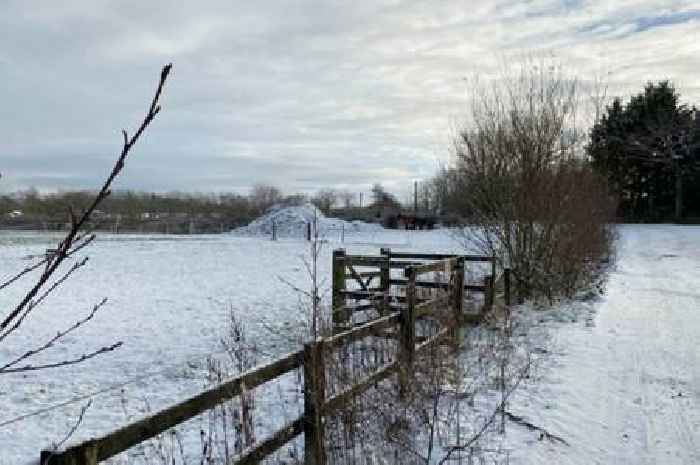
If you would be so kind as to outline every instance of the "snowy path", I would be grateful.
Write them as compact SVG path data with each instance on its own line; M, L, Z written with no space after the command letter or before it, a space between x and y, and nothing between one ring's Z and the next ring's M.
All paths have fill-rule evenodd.
M700 228L667 226L626 226L621 228L619 262L611 276L604 300L592 306L597 310L591 325L556 325L555 346L565 350L551 357L551 365L538 385L524 391L511 403L511 410L567 440L570 447L532 440L527 448L510 441L516 463L607 464L700 464Z

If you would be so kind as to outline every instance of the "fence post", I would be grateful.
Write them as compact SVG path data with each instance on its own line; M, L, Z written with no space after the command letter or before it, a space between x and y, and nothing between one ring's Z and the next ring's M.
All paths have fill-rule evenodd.
M415 270L411 267L405 268L405 275L408 279L406 291L407 305L402 312L401 325L400 329L401 333L400 338L400 369L399 374L400 390L399 394L402 399L407 393L409 382L409 377L412 372L412 368L415 352L415 316L416 294L416 275Z
M492 258L491 263L491 272L492 282L495 282L496 278L496 258L495 254Z
M306 224L306 239L307 241L311 241L311 224L312 223L308 222Z
M383 295L381 314L385 315L389 313L389 300L391 287L390 286L390 268L391 252L389 248L381 248L380 253L387 260L380 266L380 285Z
M511 302L511 285L510 268L504 268L504 298L506 306L510 306Z
M61 453L50 451L41 451L40 458L40 465L98 465L97 454L98 450L96 444L89 443L80 447Z
M494 281L493 276L486 276L484 279L484 291L485 297L484 310L489 310L492 308L494 301Z
M243 444L245 448L252 446L256 441L255 437L253 415L251 411L254 407L253 402L253 398L250 393L246 388L246 387L242 382L240 398L241 406L241 430L243 438Z
M324 441L324 428L322 410L325 400L325 372L323 346L323 339L318 339L314 342L305 344L303 360L304 384L304 423L305 465L326 465L326 460Z
M345 249L337 249L333 251L332 262L332 321L334 330L342 323L346 322L348 318L346 311L346 301L343 292L346 286L345 275Z
M272 226L272 240L275 241L277 240L276 227L276 223L273 219Z
M456 326L455 331L455 335L459 334L459 330L463 322L463 308L464 286L464 274L465 262L463 257L459 257L452 271L453 275L453 287L451 296L454 322Z
M455 288L456 307L455 311L458 312L459 318L458 320L461 325L462 322L463 311L464 303L464 284L465 278L464 274L465 270L465 262L464 257L459 257L457 264L455 282Z

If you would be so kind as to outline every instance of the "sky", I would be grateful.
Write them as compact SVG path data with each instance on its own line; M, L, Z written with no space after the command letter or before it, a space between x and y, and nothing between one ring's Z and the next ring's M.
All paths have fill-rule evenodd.
M648 80L672 79L685 102L700 103L700 2L667 0L397 1L381 0L305 1L211 1L3 0L0 6L0 193L35 187L41 191L97 188L121 148L121 129L133 130L141 121L163 65L172 61L174 67L163 97L161 113L136 147L114 188L152 191L227 192L246 193L254 183L273 183L288 193L331 187L366 193L376 181L402 197L410 191L413 181L428 178L450 158L450 140L467 117L470 94L468 84L475 75L488 80L527 56L550 57L583 82L604 81L608 96L637 93Z

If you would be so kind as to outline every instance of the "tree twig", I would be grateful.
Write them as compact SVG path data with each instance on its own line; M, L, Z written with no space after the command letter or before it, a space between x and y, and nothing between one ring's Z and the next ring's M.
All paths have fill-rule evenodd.
M133 136L129 138L127 132L122 129L123 145L119 155L103 185L88 207L78 214L69 206L68 213L70 224L70 229L54 249L49 249L42 259L0 283L1 291L30 273L44 267L41 273L29 290L20 300L18 304L0 321L0 342L17 330L33 310L61 285L76 271L87 263L87 257L75 263L57 279L49 283L66 259L84 248L96 238L94 234L83 231L98 205L110 195L112 183L124 168L125 162L131 150L145 130L160 111L159 99L172 66L168 64L162 68L158 85L144 118ZM54 346L55 343L93 318L95 314L105 303L105 299L95 305L87 317L76 322L66 330L61 331L38 347L30 350L8 362L0 370L0 374L33 371L76 364L116 349L122 345L121 341L83 354L74 358L46 364L17 366L20 363Z
M168 64L162 69L159 83L146 115L136 133L129 139L125 130L122 131L124 138L123 146L120 154L109 175L91 204L78 218L71 211L71 228L57 247L55 252L49 260L46 268L35 284L26 294L17 305L0 323L0 330L5 330L18 318L63 262L70 252L81 230L97 207L110 193L111 186L114 180L124 168L125 161L131 149L138 140L143 132L151 123L160 110L159 101L164 85L172 66Z
M57 334L41 346L34 349L29 350L17 358L1 367L0 368L0 373L4 372L9 368L52 347L55 343L84 324L91 320L100 308L108 301L105 297L104 299L94 306L91 312L86 317L81 320L79 320L66 330L57 332Z

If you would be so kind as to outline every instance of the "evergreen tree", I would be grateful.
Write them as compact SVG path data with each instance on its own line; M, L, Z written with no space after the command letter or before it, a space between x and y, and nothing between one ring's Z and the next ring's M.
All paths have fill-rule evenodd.
M697 179L700 142L699 122L696 118L695 110L679 104L679 96L673 86L667 81L647 84L643 92L635 96L624 106L618 97L608 106L604 115L593 127L588 152L595 167L607 176L612 187L620 197L620 214L629 219L657 220L672 215L678 222L686 212L698 213L699 204L684 205L684 199L697 199Z

